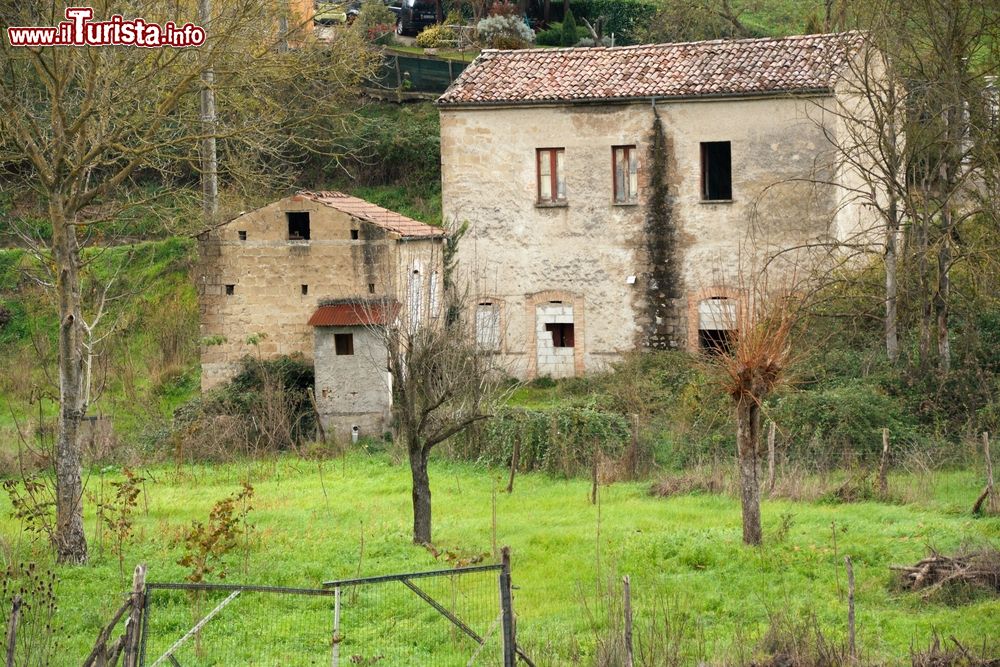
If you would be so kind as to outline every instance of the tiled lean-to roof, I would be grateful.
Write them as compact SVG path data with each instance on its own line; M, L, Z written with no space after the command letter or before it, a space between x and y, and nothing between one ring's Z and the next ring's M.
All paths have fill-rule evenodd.
M322 327L334 327L376 325L386 325L398 316L400 304L394 301L369 301L353 299L323 301L307 323L311 326Z
M613 47L505 50L486 50L465 70L438 100L440 106L533 104L681 97L746 95L829 91L834 85L838 72L861 42L861 33L836 34Z
M300 191L294 196L305 198L330 207L356 218L378 226L406 238L440 237L445 235L444 230L415 220L362 199L334 191Z

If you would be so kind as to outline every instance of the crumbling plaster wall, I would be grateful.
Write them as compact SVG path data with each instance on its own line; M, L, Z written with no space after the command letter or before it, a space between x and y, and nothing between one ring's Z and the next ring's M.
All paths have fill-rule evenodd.
M329 433L342 441L350 439L352 426L358 426L360 436L380 437L389 426L391 403L391 379L387 367L387 353L383 339L377 332L366 326L348 327L315 327L315 388L321 421ZM335 349L335 334L351 334L353 338L353 355L337 355Z
M577 345L584 346L583 366L589 373L641 344L648 325L645 318L646 239L643 232L653 114L650 102L638 104L441 109L441 136L444 215L446 220L469 221L469 231L459 244L459 271L477 293L495 295L504 301L505 330L502 348L514 373L526 378L535 375L533 321L526 316L524 305L530 295L550 289L579 294L588 312L586 327L576 331ZM735 285L765 254L831 234L839 194L834 187L807 182L832 180L835 157L816 119L826 97L770 97L661 102L657 104L671 151L669 175L682 262L683 294L694 295L708 289ZM733 201L724 203L701 201L700 141L732 141ZM536 206L536 148L565 147L566 206ZM633 145L639 148L639 205L615 205L612 190L612 145Z

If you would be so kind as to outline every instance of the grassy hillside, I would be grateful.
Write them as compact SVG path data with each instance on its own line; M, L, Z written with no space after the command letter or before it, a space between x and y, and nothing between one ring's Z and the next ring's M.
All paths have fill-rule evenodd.
M651 497L645 484L619 483L601 489L599 507L589 503L589 481L556 479L538 474L520 475L513 494L496 494L496 544L512 546L519 638L540 665L590 664L609 623L596 588L626 573L632 578L639 638L669 610L685 665L706 657L715 661L763 653L763 638L771 624L814 616L832 643L844 641L846 612L843 555L851 555L856 572L859 638L865 657L895 665L915 646L925 646L934 629L977 647L991 633L1000 610L1000 600L972 593L926 599L893 588L889 564L917 562L929 545L948 552L962 544L1000 538L1000 518L972 520L965 514L976 480L971 473L955 472L920 478L892 477L892 488L914 499L911 504L800 502L778 499L764 502L765 547L751 550L740 545L739 501L727 495L683 495L664 499ZM182 581L189 570L177 563L184 552L182 536L192 521L205 521L214 502L233 493L248 476L256 489L248 522L253 525L248 552L241 545L226 558L227 581L310 587L330 579L449 567L449 563L410 543L408 469L384 455L357 454L325 464L296 460L210 467L184 466L150 468L135 512L135 538L125 546L126 576L134 562L148 563L150 581ZM477 466L436 461L432 467L436 548L466 557L482 554L492 561L492 496L501 474ZM107 529L102 546L94 539L95 517L89 506L86 523L95 558L88 567L60 569L56 590L65 636L62 664L79 664L102 623L119 603L124 584ZM276 641L267 634L279 609L248 600L236 613L220 615L215 631L250 649ZM402 618L397 633L390 632L392 609L382 609L381 640L351 654L426 654L438 627L431 612L421 636L407 636ZM0 524L8 557L47 560L48 549L20 532L5 496L0 498ZM174 632L181 632L190 612L175 608L153 608L160 620L179 613ZM90 478L92 493L121 478L112 472ZM150 646L161 648L177 636L150 636ZM297 654L320 658L328 643ZM372 627L346 627L348 639ZM281 613L293 614L295 603L282 600ZM375 608L365 607L365 619L377 618Z
M194 285L189 273L196 254L193 239L177 237L90 251L86 254L93 277L104 283L125 262L129 268L120 272L114 286L119 299L110 306L97 335L113 332L100 347L94 370L94 398L89 414L111 416L121 443L131 449L139 445L142 434L164 420L178 404L189 399L199 387L197 306ZM0 328L0 364L18 371L0 375L0 451L9 453L18 443L15 421L26 434L37 433L40 409L42 426L51 429L50 419L56 412L55 354L57 311L53 293L30 279L39 272L34 259L20 250L0 250L0 305L8 315L6 323ZM94 295L89 281L84 292Z

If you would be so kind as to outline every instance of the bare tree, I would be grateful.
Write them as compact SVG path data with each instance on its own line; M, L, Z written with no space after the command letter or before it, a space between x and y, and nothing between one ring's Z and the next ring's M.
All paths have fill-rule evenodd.
M919 358L922 365L930 363L935 338L938 370L946 375L951 369L950 328L952 268L963 259L960 230L965 222L981 214L990 199L979 196L997 157L994 145L981 139L996 132L996 115L988 113L988 83L998 63L986 53L997 37L1000 15L986 0L957 3L940 0L885 0L869 5L855 5L855 18L867 31L847 35L857 54L844 76L839 106L831 111L840 120L829 134L844 166L849 197L876 212L881 224L876 232L882 244L885 271L884 326L886 355L895 362L900 351L900 272L906 259L917 285Z
M418 544L430 543L432 536L432 512L428 462L433 448L477 423L491 417L506 398L513 386L497 352L497 344L502 336L499 320L477 316L476 303L454 279L453 264L455 237L454 233L444 256L444 291L440 308L432 305L436 296L408 288L395 290L400 296L400 301L380 306L383 312L397 311L398 315L381 325L370 325L386 350L391 387L392 418L396 436L406 447L412 477L413 541Z
M86 248L108 243L109 223L148 205L143 184L197 183L199 145L208 135L218 139L228 182L251 192L259 191L263 179L271 187L284 185L314 128L339 109L341 100L369 70L371 61L357 38L345 30L331 46L282 51L274 3L225 2L215 7L204 44L197 48L76 47L22 48L0 40L0 171L3 189L14 195L19 215L11 220L12 227L34 216L46 218L51 233L39 236L26 224L17 235L37 259L42 273L36 278L57 295L59 317L58 338L59 431L56 450L57 518L55 545L59 562L80 563L88 557L82 519L81 458L77 443L77 430L90 405L91 361L96 327L114 293L106 284L93 299L81 288L93 257ZM157 24L197 22L196 7L143 0L100 0L94 3L94 21L117 15ZM0 26L54 26L64 19L65 2L49 3L5 3L0 11ZM199 95L205 85L213 85L218 103L214 128L206 131L199 114ZM206 71L214 72L214 78L202 79Z

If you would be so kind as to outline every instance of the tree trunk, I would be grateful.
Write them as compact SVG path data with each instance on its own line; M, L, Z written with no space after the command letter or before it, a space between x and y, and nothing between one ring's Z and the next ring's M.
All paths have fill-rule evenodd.
M49 209L53 233L52 241L55 260L58 272L57 287L60 320L58 338L58 368L60 391L60 413L55 465L56 481L56 527L54 539L58 563L80 564L87 560L87 547L82 515L82 499L81 460L77 438L80 423L87 411L87 381L83 348L84 330L78 272L80 263L79 250L75 227L69 224L62 209L63 202L61 194L53 193L50 198Z
M943 375L947 375L950 371L949 311L950 299L950 266L951 262L952 214L950 203L946 203L942 211L942 226L944 231L939 245L937 257L938 280L934 298L934 309L936 320L938 351L938 370Z
M886 292L885 315L885 338L887 357L893 363L898 360L899 350L897 325L898 317L897 313L898 291L897 271L898 263L898 230L897 207L894 194L889 206L890 225L886 237L885 266L885 288Z
M918 227L917 257L918 285L921 308L921 314L919 326L919 361L922 369L927 369L930 364L930 355L932 335L931 324L933 313L931 299L931 277L929 273L929 265L927 257L930 245L929 232L929 226L926 214L921 216L921 220Z
M744 399L737 403L737 421L738 425L737 440L744 543L750 545L760 545L762 540L759 486L756 457L760 428L760 409L758 404L750 399Z
M427 454L421 446L411 444L409 455L412 479L413 527L413 540L415 544L431 544L431 494L427 466Z

